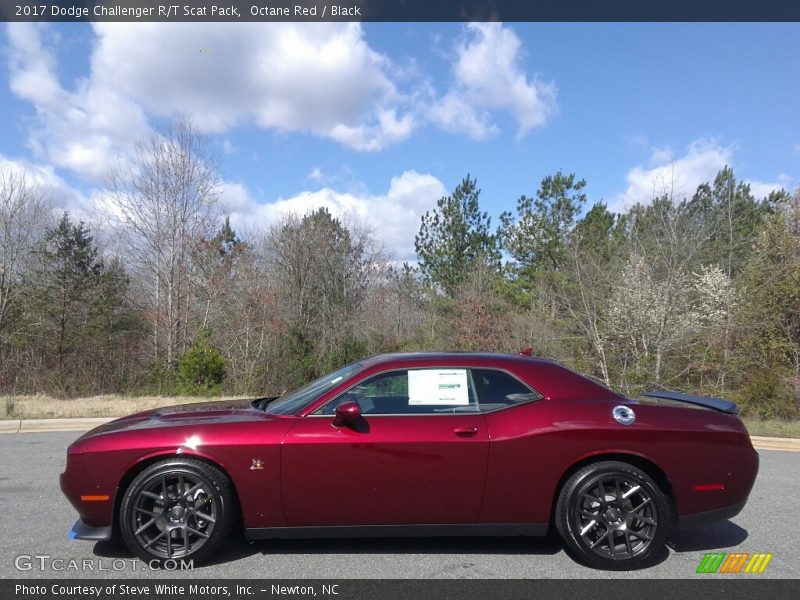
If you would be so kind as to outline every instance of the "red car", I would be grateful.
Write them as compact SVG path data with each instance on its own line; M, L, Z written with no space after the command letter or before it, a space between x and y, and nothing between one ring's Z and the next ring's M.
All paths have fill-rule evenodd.
M69 535L77 539L104 540L118 532L133 552L146 560L205 559L220 548L238 525L251 538L456 535L475 536L543 535L554 525L570 555L593 567L620 569L637 568L654 559L675 529L732 517L743 508L758 471L758 457L732 402L658 391L639 403L553 362L521 356L481 353L412 353L376 356L344 367L280 398L175 406L124 417L90 431L70 446L60 487L81 516Z

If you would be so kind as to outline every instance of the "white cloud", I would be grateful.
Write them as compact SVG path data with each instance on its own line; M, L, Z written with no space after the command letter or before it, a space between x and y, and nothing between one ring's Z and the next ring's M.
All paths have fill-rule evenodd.
M47 27L28 23L14 23L8 25L10 45L9 64L11 90L18 96L33 103L37 116L29 141L35 156L58 167L64 167L94 179L99 179L106 173L117 156L129 151L135 141L148 133L149 129L144 113L138 105L103 82L92 79L78 81L74 91L65 90L58 81L54 53L41 42Z
M356 150L374 151L405 140L417 126L407 100L389 79L393 66L386 57L369 48L359 23L330 24L320 23L229 24L93 23L96 38L88 77L78 80L68 89L59 84L55 49L42 42L48 27L31 24L8 24L10 85L12 92L35 106L37 117L29 141L37 157L95 179L102 179L117 156L129 155L135 142L151 133L147 116L168 117L188 113L202 132L218 133L249 122L263 128L287 132L303 132L329 138ZM233 150L229 143L223 145L223 151Z
M453 52L452 86L439 96L411 59L403 66L369 46L360 23L93 23L94 37L87 76L71 81L58 81L58 37L48 25L17 23L8 25L10 88L14 94L34 105L37 115L31 125L29 145L37 158L100 182L115 161L130 156L136 142L151 134L150 119L188 114L202 133L223 133L244 124L284 133L305 133L331 140L358 151L378 151L408 139L419 126L430 122L477 140L499 131L492 118L501 110L514 118L519 136L544 123L555 110L555 85L532 77L524 72L522 43L513 31L497 23L467 24ZM220 143L224 153L236 151L228 139Z
M56 173L51 165L31 162L27 160L10 158L0 154L0 172L12 174L16 177L24 177L26 184L36 189L45 201L51 208L54 216L59 215L65 211L69 212L75 220L82 220L88 223L94 223L95 217L92 207L92 200L83 193L72 187L60 177Z
M785 174L780 174L775 182L766 182L755 180L744 180L750 187L751 192L755 198L760 199L767 197L772 191L778 191L782 189L787 190L791 189L792 178Z
M222 145L221 145L223 153L227 155L233 154L237 150L233 144L230 140L226 138L222 141Z
M652 164L659 165L670 162L674 157L674 151L668 146L663 147L652 147L650 160Z
M499 23L470 23L465 26L465 36L456 49L456 59L453 67L454 83L450 90L440 99L435 101L428 114L429 118L449 131L462 132L474 139L483 139L496 133L497 127L492 122L492 110L504 110L511 114L517 124L519 136L523 136L533 128L543 125L556 110L556 88L554 83L541 81L526 74L521 65L523 52L521 42L513 31Z
M324 175L319 167L313 167L309 173L306 177L306 181L321 181L324 179Z
M651 147L650 168L640 165L632 168L626 175L627 187L625 191L614 198L609 204L609 209L616 212L627 212L635 203L648 204L656 197L663 195L669 195L676 201L692 197L701 183L713 182L717 174L726 166L734 166L734 146L724 146L714 139L698 139L689 145L684 155L676 159L672 150L668 147ZM758 200L765 197L775 190L790 189L793 178L781 173L774 182L768 182L750 179L742 179L750 186L751 192Z
M650 160L662 159L661 163L649 168L639 165L631 169L626 176L627 188L609 203L609 209L618 212L626 212L636 203L649 204L653 198L666 194L672 196L676 201L693 195L699 185L712 180L720 170L731 163L733 148L720 145L715 139L693 141L683 156L673 160L665 153L654 150Z
M221 199L232 212L231 219L232 225L237 228L246 229L254 225L268 225L277 221L282 215L291 214L303 215L318 208L325 207L335 216L346 218L371 227L377 239L400 260L414 259L414 237L419 227L421 214L435 206L437 200L447 194L446 188L435 176L407 171L390 180L389 188L385 194L374 194L337 191L328 187L313 191L305 191L288 198L283 198L267 203L259 203L249 195L245 187L237 183L225 183Z
M238 23L234 24L96 23L94 27L98 40L92 62L93 80L103 82L138 102L151 113L165 117L184 112L192 115L200 129L207 132L223 132L240 123L255 122L258 126L286 132L306 132L333 139L358 150L377 150L408 137L412 128L403 109L404 99L390 79L392 65L386 57L370 48L359 23Z

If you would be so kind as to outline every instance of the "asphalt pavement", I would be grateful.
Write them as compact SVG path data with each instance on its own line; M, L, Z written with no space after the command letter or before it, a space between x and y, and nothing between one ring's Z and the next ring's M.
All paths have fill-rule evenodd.
M556 538L448 538L332 540L276 540L252 542L233 538L223 553L210 565L195 567L191 573L176 571L152 571L130 554L121 542L90 542L67 539L67 533L78 516L58 489L58 476L64 469L66 447L80 432L11 434L0 437L0 578L84 578L88 577L205 578L580 578L718 578L726 575L697 575L696 569L706 552L759 552L775 554L764 573L747 577L800 578L800 537L797 533L796 505L799 491L800 453L762 450L760 472L747 506L737 518L682 534L654 567L623 573L590 570L571 560Z

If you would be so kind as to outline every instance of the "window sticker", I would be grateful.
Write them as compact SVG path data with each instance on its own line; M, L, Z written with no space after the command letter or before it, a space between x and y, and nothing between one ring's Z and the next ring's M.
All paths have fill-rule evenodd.
M442 369L440 370L409 370L408 375L408 387L409 405L469 405L466 369Z

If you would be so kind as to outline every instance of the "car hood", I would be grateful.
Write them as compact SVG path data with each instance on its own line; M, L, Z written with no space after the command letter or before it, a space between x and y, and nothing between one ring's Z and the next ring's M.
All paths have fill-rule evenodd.
M82 440L97 436L125 431L199 425L215 423L227 423L253 421L264 422L275 418L252 406L263 400L262 398L256 401L245 399L240 400L214 401L169 406L141 412L110 421L91 430L78 439Z

